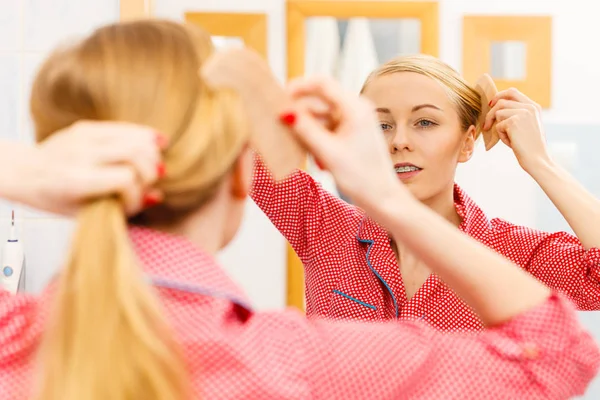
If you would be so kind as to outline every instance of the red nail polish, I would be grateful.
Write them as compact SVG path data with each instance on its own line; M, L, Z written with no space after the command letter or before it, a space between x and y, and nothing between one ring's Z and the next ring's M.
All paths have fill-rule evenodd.
M167 148L168 144L168 140L165 135L161 134L157 132L155 135L155 140L157 145L160 149L164 149Z
M160 203L160 199L156 196L151 194L145 194L143 200L143 207L146 208L150 208Z
M280 121L284 124L289 126L293 126L295 124L296 120L296 116L294 113L290 112L288 113L284 113L280 115Z
M492 106L493 100L490 100L489 104L488 104L490 108Z
M157 166L157 175L159 179L164 177L166 174L166 168L164 163L162 162L160 162Z

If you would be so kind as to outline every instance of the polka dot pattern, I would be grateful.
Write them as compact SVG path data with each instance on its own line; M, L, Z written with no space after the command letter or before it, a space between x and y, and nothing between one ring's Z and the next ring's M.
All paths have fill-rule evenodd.
M290 243L304 264L307 316L366 321L407 320L424 320L439 330L461 332L478 331L483 328L482 322L468 306L434 274L430 276L410 300L407 299L401 273L387 233L383 228L365 216L363 212L327 192L307 173L298 171L282 182L275 182L261 161L257 158L252 198ZM462 219L461 230L519 265L550 287L565 294L582 310L600 310L600 249L594 248L586 251L577 238L564 232L548 233L514 225L499 219L488 220L484 213L459 187L455 185L455 206Z
M148 277L154 284L167 316L183 349L191 375L195 399L379 399L565 399L583 393L600 365L600 353L593 340L578 324L574 308L564 296L555 294L544 303L507 323L479 334L443 333L423 323L413 321L378 323L364 323L316 318L309 320L295 310L276 312L255 312L247 306L245 296L211 257L185 239L135 227L130 233L135 249ZM43 329L49 292L40 297L22 295L14 296L0 291L0 400L26 400L31 389L34 352Z

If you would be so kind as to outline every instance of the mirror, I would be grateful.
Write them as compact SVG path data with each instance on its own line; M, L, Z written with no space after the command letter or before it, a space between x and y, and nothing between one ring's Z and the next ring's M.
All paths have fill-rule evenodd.
M306 39L305 44L305 62L304 71L306 75L323 74L337 77L348 90L359 92L362 85L368 74L379 65L398 55L418 53L421 51L421 21L417 19L376 19L362 18L340 19L332 17L312 17L305 20Z
M496 41L491 43L490 69L492 77L496 79L518 81L522 81L526 79L526 59L527 47L525 42L519 41Z
M214 35L211 36L213 44L217 50L234 47L237 48L242 48L244 45L244 41L241 37L227 36L218 36Z
M305 30L306 34L304 71L306 75L324 75L336 77L349 92L359 93L368 75L381 64L399 55L421 53L421 20L414 18L387 19L381 18L362 18L340 19L333 17L310 17L305 20ZM337 190L331 175L318 169L312 160L308 161L307 171L312 175L322 184L325 189L340 197L345 198Z

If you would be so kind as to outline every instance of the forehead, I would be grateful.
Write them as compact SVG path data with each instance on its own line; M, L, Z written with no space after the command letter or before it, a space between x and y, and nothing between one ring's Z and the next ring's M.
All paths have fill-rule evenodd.
M433 104L444 110L454 108L450 100L444 87L440 83L433 79L422 74L411 72L398 72L374 78L367 86L364 91L363 95L380 107L384 107L392 109L400 109L411 108L417 105L424 104Z

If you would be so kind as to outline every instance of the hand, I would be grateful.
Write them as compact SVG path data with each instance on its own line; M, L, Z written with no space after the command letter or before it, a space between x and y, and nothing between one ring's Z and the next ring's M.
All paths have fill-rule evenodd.
M550 158L547 151L545 137L540 119L541 107L516 89L512 88L499 92L491 101L491 108L486 117L483 129L488 130L496 120L497 122L496 128L502 142L512 149L521 167L528 172L538 164L548 162Z
M298 138L316 158L323 167L332 173L340 190L351 198L352 202L360 207L364 208L376 205L401 191L409 193L402 185L396 176L383 135L378 125L373 105L366 100L344 92L336 82L328 79L302 78L288 84L287 90L294 103L292 108L295 115L292 130ZM310 105L318 104L313 99L317 99L328 106L330 118L325 118L322 107L315 111ZM328 119L328 123L324 123L324 119Z
M83 203L91 198L112 194L121 196L127 215L133 215L141 210L145 203L155 203L160 201L161 193L150 187L165 170L161 160L160 147L166 145L166 140L149 128L126 123L100 122L78 122L54 134L31 150L31 157L25 160L21 194L17 200L33 207L60 214L73 215Z

